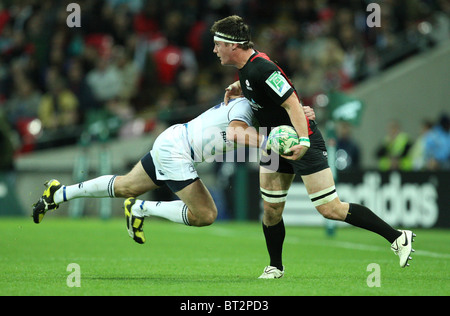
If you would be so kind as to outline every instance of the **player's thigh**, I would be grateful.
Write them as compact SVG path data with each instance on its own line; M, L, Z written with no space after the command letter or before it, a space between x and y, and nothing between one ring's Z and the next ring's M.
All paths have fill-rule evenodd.
M302 176L302 180L304 183L308 194L313 194L321 191L335 185L334 179L330 167L320 171L306 176Z
M126 175L117 177L114 186L116 197L136 197L144 193L155 189L160 187L154 183L145 170L142 165L140 160Z
M286 173L274 172L261 166L260 167L260 175L259 173L260 181L260 187L263 189L272 191L289 190L290 187L295 176L294 174Z
M200 218L204 221L208 223L213 223L217 216L217 209L213 199L210 193L201 180L202 179L198 179L176 193L177 196L187 205L189 210L196 218Z

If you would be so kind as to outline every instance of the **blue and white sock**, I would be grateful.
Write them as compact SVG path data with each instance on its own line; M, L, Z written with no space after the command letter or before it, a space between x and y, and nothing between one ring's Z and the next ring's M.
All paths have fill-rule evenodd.
M137 216L141 217L152 216L156 216L164 218L177 223L184 224L190 226L188 218L188 207L184 202L180 200L165 202L146 201L137 199L135 203L132 208L132 213Z
M103 198L108 197L115 198L114 189L114 182L116 178L116 175L105 175L97 178L76 184L68 186L63 186L55 192L54 199L55 203L59 204L73 199L86 197L93 198Z

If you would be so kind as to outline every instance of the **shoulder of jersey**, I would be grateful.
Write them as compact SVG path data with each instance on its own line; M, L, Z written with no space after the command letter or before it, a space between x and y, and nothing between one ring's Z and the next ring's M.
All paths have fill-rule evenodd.
M248 100L245 98L238 98L233 100L229 107L230 111L234 106L245 107L249 107L250 109L250 104Z
M278 69L275 64L271 61L263 58L262 57L258 57L252 62L250 63L254 66L249 69L249 73L252 77L254 75L259 77L262 73L269 71L276 70Z
M258 58L254 58L252 63L256 65L262 66L266 65L270 66L275 65L273 61L269 59L267 59L263 57L256 57Z

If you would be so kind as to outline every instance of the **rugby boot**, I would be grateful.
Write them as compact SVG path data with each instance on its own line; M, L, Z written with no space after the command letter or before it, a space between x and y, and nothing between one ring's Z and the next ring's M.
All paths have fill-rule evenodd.
M282 271L276 267L272 266L266 266L264 270L262 275L258 278L261 279L277 279L283 277L284 273L284 266Z
M399 256L400 261L399 262L400 267L404 268L404 267L409 266L408 260L412 260L411 253L415 251L412 247L412 242L414 242L413 237L417 236L412 231L406 230L398 230L403 234L392 243L391 248L395 254Z
M40 223L43 219L47 211L56 209L60 206L54 202L54 195L56 191L62 187L62 186L58 180L53 179L45 182L46 189L41 197L38 202L33 205L33 212L32 216L35 223Z
M144 217L140 217L133 215L132 210L132 206L135 204L136 200L135 198L129 198L125 200L124 205L125 214L127 229L130 237L135 241L140 244L145 244L145 238L143 228L144 221Z

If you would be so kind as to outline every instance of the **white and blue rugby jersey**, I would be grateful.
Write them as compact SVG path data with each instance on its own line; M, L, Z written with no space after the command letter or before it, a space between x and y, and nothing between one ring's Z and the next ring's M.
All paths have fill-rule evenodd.
M223 102L211 108L192 120L185 124L187 131L187 138L193 152L194 162L201 162L220 154L235 149L235 143L226 139L226 130L230 122L234 120L242 121L251 126L253 118L253 113L250 104L246 98L231 99L227 106Z

